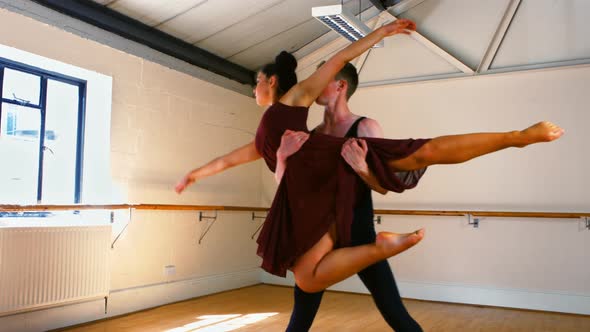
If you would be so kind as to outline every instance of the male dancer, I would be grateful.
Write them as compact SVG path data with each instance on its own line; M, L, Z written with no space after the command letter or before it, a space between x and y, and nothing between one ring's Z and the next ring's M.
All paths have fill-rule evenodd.
M366 142L355 137L383 137L382 130L377 121L356 115L351 112L347 102L357 88L358 82L358 75L355 67L349 62L328 85L316 101L320 105L325 106L324 121L313 130L319 133L342 137L352 137L343 146L341 155L367 185L363 189L359 204L355 207L351 233L351 246L373 243L377 240L373 222L373 207L371 193L371 189L383 194L387 193L372 175L365 160L367 149ZM389 325L396 331L422 331L419 325L409 314L403 304L391 269L388 262L384 260L368 267L357 274L370 292L380 312ZM308 331L312 324L320 304L324 292L310 293L305 292L295 285L294 298L294 306L287 332ZM276 177L279 181L286 166L286 159L300 148L310 135L305 133L288 131L283 137L281 146L277 152L277 167Z

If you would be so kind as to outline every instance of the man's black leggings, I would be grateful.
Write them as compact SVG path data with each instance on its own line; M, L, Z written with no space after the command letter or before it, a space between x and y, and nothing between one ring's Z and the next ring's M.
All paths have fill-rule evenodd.
M388 262L384 260L372 265L357 274L370 292L376 305L384 318L393 330L399 332L409 332L422 331L421 327L410 315L403 304L392 271ZM294 306L289 324L286 332L305 332L309 330L312 324L321 303L323 292L306 293L295 284L294 299ZM376 235L373 222L372 205L370 211L355 211L351 232L352 240L351 245L353 246L371 243L375 243Z

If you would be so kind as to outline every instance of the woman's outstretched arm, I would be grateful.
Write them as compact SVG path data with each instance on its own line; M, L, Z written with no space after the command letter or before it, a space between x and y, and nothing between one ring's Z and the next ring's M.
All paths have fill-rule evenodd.
M308 107L313 103L323 90L334 78L339 71L350 61L359 56L386 37L398 34L409 34L417 28L413 21L406 19L399 19L375 30L365 37L359 40L354 42L334 55L308 78L298 83L285 94L280 100L283 104L294 106L301 106Z
M261 157L255 146L255 142L253 141L241 147L240 147L225 155L214 159L206 164L187 173L178 183L175 188L175 191L180 194L190 185L203 178L217 174L229 168L257 160Z

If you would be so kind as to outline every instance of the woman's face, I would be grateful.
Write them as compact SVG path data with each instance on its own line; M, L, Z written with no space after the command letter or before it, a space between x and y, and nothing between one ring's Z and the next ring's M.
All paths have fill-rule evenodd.
M259 106L267 106L273 104L273 94L272 92L274 88L274 84L275 80L274 77L268 78L263 72L258 72L256 80L256 85L253 91L255 95L256 101Z

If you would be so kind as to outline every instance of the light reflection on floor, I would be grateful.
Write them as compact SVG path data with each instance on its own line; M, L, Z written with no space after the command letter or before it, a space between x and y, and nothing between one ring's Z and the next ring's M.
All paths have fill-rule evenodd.
M279 313L274 312L272 313L264 313L244 314L246 315L238 314L216 315L206 315L197 317L198 321L184 325L184 326L164 331L165 332L219 332L232 331L245 326L253 324L278 314Z

